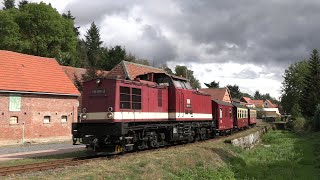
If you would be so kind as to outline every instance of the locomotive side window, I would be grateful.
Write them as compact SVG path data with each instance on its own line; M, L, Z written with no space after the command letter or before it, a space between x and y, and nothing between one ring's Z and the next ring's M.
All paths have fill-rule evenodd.
M222 109L222 108L220 108L220 118L224 117L223 116L222 112L223 114Z
M128 87L120 87L120 108L123 109L130 109L130 88Z
M136 88L132 88L132 109L141 109L142 105L141 107L141 89Z
M230 118L232 118L232 110L231 109L229 110Z

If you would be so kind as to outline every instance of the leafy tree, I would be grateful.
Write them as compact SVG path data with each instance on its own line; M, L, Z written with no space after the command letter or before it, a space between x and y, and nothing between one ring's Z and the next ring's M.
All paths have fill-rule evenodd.
M320 130L320 105L319 103L316 107L316 108L313 119L314 128L317 132L318 131Z
M302 95L300 101L300 106L304 116L311 117L314 115L314 109L315 111L317 105L320 104L320 61L319 54L317 49L314 49L309 60L307 61L308 65L307 68L309 69L304 77L304 86L302 90Z
M167 73L173 75L174 74L172 70L165 64L163 64L158 68L162 69Z
M257 91L259 90L255 91L254 95L254 99L258 100L262 99L262 97L259 91Z
M232 99L233 98L235 98L239 99L243 96L241 92L240 91L239 86L235 85L227 85L227 87L230 91Z
M254 98L249 94L247 93L240 93L243 95L240 97L248 97L252 99Z
M66 13L68 14L63 13L62 15L65 19L70 20L74 23L74 21L76 18L72 15L70 10ZM80 26L74 26L74 33L76 34L77 38L80 34L79 30Z
M177 65L175 68L175 75L184 77L188 79L189 79L191 85L194 89L199 88L201 88L199 80L196 79L193 74L193 71L188 69L186 66L181 66Z
M105 65L104 69L109 70L110 70L118 64L123 60L126 58L126 50L120 46L116 46L114 47L109 48L111 49L106 49L107 51L105 61L104 59L106 65Z
M87 56L87 49L85 43L85 41L81 39L78 39L77 45L76 48L76 53L75 58L73 62L73 66L76 67L87 67L89 66Z
M20 37L19 26L15 21L15 17L17 13L20 13L17 10L13 9L12 10L0 11L0 49L4 49L14 51L21 51L22 45L21 39Z
M22 53L30 54L39 56L48 57L56 57L60 64L69 65L72 58L75 52L76 42L76 37L73 31L73 22L66 20L54 9L48 5L42 2L38 4L34 3L30 3L18 10L20 11L19 15L16 19L16 21L19 25L21 34L21 39L23 44Z
M284 80L282 83L282 87L281 104L285 112L290 114L296 117L301 115L300 112L300 107L299 102L304 84L304 76L306 75L307 69L307 61L303 61L297 62L289 66L287 70L286 69L283 78L284 76Z
M219 88L219 82L212 81L211 83L203 83L209 88Z
M23 8L23 7L29 3L27 0L24 0L20 1L18 5L19 9Z
M101 41L99 30L95 23L93 21L90 27L87 31L85 37L85 43L87 48L87 52L88 64L90 67L98 67L99 64L100 66L102 59L102 53L101 46L103 42L104 41Z
M4 8L3 6L3 10L6 10L11 9L15 7L15 0L4 0L3 2Z

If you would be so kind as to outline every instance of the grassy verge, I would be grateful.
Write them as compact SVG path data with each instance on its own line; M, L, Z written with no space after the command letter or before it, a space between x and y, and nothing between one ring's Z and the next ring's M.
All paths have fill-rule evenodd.
M67 167L63 169L22 175L13 177L24 179L28 178L39 179L46 177L46 179L318 179L319 175L320 161L320 133L315 133L302 136L286 131L271 131L263 137L262 142L254 148L250 150L243 150L221 142L209 142L192 144L181 147L151 151L140 152L136 154L128 154L122 157L116 159L96 161L74 167Z
M35 163L46 162L60 159L78 157L82 157L87 155L87 152L85 151L77 151L75 152L62 154L54 155L50 155L38 157L21 159L16 160L4 161L0 161L0 167L4 167L11 166L28 164Z

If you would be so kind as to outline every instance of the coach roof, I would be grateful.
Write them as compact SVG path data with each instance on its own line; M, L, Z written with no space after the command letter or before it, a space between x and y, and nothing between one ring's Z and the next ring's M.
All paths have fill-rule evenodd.
M0 75L1 79L0 84L0 92L12 92L27 93L46 94L63 95L76 96L81 95L72 82L64 72L60 66L55 59L29 55L8 51L0 50Z

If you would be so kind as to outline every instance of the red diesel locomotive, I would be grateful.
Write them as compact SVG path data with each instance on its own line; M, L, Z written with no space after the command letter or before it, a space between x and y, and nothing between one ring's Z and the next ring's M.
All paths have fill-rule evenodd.
M228 103L216 101L212 101L210 95L192 89L187 79L163 73L150 73L138 76L135 80L113 79L101 78L89 81L84 83L82 98L82 112L80 116L79 122L72 124L72 132L74 139L80 139L80 142L97 151L112 152L120 152L159 147L182 142L192 142L198 140L202 140L214 137L217 133L222 134L233 131L235 127L239 129L248 126L248 117L245 123L239 124L238 117L245 119L246 116L241 116L237 106Z

